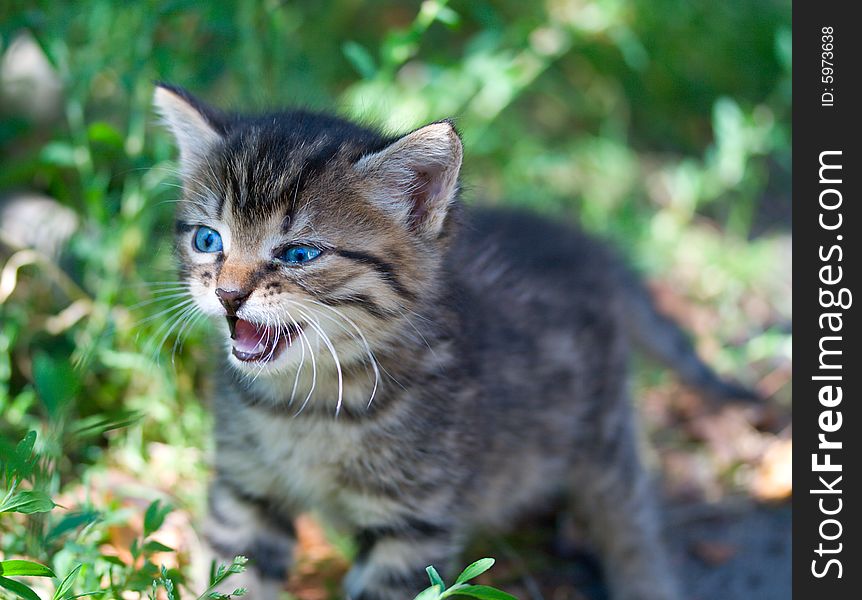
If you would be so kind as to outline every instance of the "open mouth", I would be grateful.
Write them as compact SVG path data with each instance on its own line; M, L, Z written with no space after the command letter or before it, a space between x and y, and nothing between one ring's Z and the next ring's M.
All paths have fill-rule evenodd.
M226 316L230 330L231 338L234 342L232 351L234 356L241 361L253 363L266 363L276 359L298 338L302 326L293 324L283 327L267 326L263 324L247 321L234 316Z

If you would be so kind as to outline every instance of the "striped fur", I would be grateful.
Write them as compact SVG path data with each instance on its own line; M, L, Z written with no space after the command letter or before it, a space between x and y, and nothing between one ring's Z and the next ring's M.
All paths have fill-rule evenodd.
M330 116L296 112L250 117L220 114L180 90L164 86L155 101L182 148L185 193L178 207L177 254L197 310L214 317L213 326L229 350L231 342L214 288L229 285L251 293L237 314L245 320L302 324L303 335L271 363L244 364L229 353L215 389L217 455L208 533L212 547L225 556L246 552L253 566L252 598L270 599L290 564L291 517L309 509L356 538L359 552L344 589L353 600L405 600L425 586L424 568L431 563L446 572L458 557L467 536L478 528L504 528L525 511L566 502L590 524L615 600L669 600L677 596L663 553L648 480L638 458L634 420L626 388L630 320L639 311L649 317L653 341L670 364L701 365L675 324L657 318L646 293L603 246L572 228L516 213L463 210L457 198L462 146L450 122L435 123L402 137L389 137ZM300 268L272 259L284 245L301 241L324 249L320 257ZM220 231L225 250L215 255L193 252L190 239L199 224Z

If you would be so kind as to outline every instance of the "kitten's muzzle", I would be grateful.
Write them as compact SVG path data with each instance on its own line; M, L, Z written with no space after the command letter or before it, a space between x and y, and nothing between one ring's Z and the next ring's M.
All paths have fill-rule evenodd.
M218 288L214 291L216 295L226 311L226 318L230 331L230 335L232 339L236 339L236 325L238 318L236 313L245 301L252 293L244 290L229 290L222 288Z
M225 308L228 314L232 316L236 316L236 313L245 301L251 294L251 291L239 290L229 290L222 288L216 288L215 293L221 303Z

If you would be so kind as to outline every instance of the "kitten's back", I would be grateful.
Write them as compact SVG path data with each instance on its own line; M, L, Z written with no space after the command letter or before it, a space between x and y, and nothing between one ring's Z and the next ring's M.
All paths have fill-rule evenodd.
M676 372L683 381L715 399L752 401L760 398L757 394L735 383L722 380L697 354L687 335L677 323L660 312L649 292L640 280L608 246L571 224L564 224L517 210L482 208L468 211L460 240L453 250L453 264L462 265L463 285L499 304L542 312L541 319L532 325L552 329L564 323L580 328L599 325L596 308L621 323L624 335L642 350Z

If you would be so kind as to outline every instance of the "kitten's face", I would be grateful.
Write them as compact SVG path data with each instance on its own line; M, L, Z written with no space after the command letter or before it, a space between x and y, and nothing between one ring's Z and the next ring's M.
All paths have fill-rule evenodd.
M185 191L177 212L177 246L182 274L199 309L217 319L231 363L243 372L260 377L293 372L303 363L347 367L370 360L370 355L399 336L413 307L431 285L439 266L449 228L448 211L456 196L462 146L450 124L437 122L394 141L334 118L298 113L250 119L228 118L211 111L180 90L159 87L155 102L176 136L180 150Z

